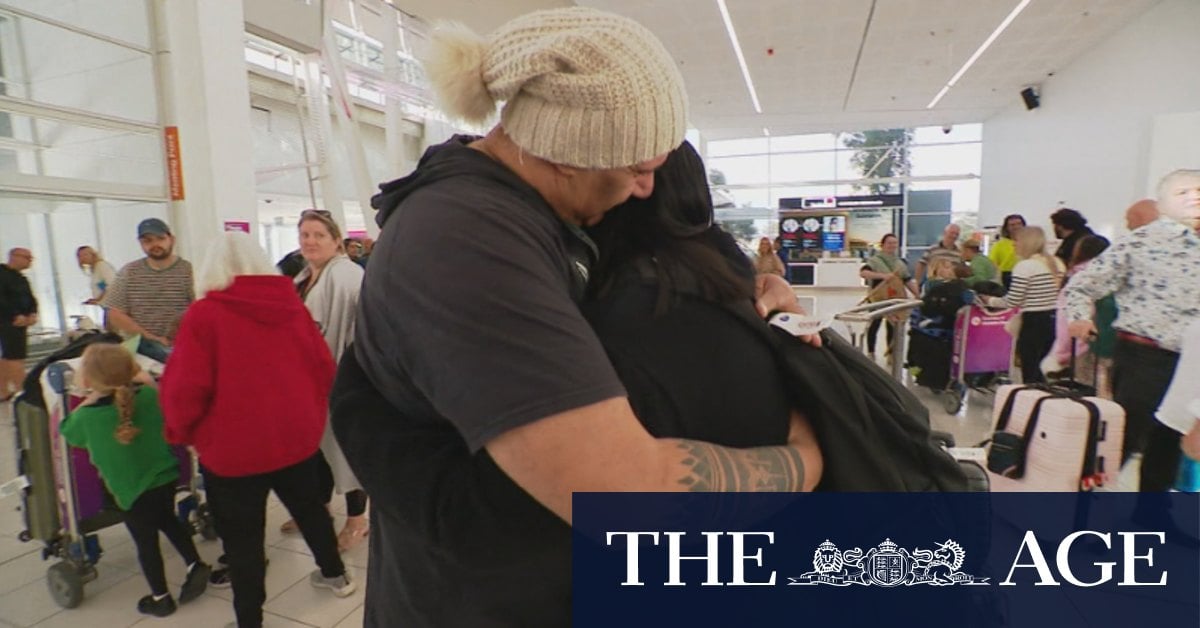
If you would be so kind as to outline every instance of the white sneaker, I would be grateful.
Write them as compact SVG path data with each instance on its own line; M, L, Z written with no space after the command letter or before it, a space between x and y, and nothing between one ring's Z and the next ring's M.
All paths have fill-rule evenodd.
M339 576L328 578L323 576L319 568L310 574L310 584L317 588L330 588L337 597L346 597L354 593L357 588L357 583L350 578L349 570Z

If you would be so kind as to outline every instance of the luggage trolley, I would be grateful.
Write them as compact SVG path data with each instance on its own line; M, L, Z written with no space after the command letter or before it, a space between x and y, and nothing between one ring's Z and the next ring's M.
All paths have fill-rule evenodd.
M956 414L962 408L968 389L992 394L1000 384L1007 383L1011 368L1014 340L1005 327L1011 319L1020 314L1014 309L998 309L985 307L979 298L957 311L954 327L950 371L951 379L956 385L943 394L944 409L951 414Z
M955 414L961 409L969 390L992 393L997 385L1007 380L1012 358L1013 339L1004 328L1009 320L1017 315L1017 311L1009 309L990 309L981 305L973 292L967 291L964 295L965 305L954 310L952 319L943 314L928 315L919 309L914 309L910 320L911 344L908 356L909 366L920 368L916 380L917 384L929 388L940 397L943 408L948 414Z
M891 299L872 303L864 304L835 315L834 319L846 323L850 336L850 342L860 350L866 352L866 339L869 326L877 319L891 319L896 326L890 349L892 357L891 370L893 377L898 381L903 382L904 362L899 356L903 356L906 349L905 344L907 335L904 326L908 320L910 312L921 305L921 300L913 299Z
M31 371L16 402L18 471L20 477L4 485L18 488L22 496L26 528L18 537L24 542L35 540L44 542L43 559L58 558L47 571L47 582L52 598L63 608L76 608L83 600L83 586L97 578L96 566L103 552L95 532L123 521L123 515L109 496L86 451L69 446L57 428L79 400L74 376L84 349L93 342L116 342L121 339L115 335L96 333L80 337L46 359ZM194 453L178 446L173 451L180 460L181 482L176 488L177 515L205 539L214 540L216 536L213 520L205 499ZM162 368L160 364L139 355L138 362L154 375Z

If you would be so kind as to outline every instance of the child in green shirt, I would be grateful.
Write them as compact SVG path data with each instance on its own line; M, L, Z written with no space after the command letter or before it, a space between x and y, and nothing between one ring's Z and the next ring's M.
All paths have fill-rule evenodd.
M149 377L141 372L132 354L119 345L98 343L85 349L80 370L83 386L91 390L81 405L63 421L59 431L70 445L87 449L91 460L125 515L125 523L136 545L140 564L152 593L139 599L138 612L165 618L177 609L168 590L158 538L159 531L163 532L185 560L188 570L178 603L189 602L204 593L211 568L202 561L191 538L191 532L174 514L175 485L179 477L178 461L163 438L163 422L156 391ZM152 385L135 387L135 381Z

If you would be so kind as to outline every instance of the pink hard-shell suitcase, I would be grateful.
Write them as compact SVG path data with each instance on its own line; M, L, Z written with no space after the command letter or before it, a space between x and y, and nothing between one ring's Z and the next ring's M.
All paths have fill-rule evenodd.
M1000 492L1072 492L1094 488L1115 480L1120 468L1125 426L1125 410L1115 402L1092 396L1083 396L1068 389L1045 386L1004 385L997 390L993 411L994 436L988 452L988 467L992 490Z

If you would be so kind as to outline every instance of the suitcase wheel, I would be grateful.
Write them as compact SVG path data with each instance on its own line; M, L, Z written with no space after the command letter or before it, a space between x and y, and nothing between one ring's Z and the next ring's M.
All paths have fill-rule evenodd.
M78 567L70 562L64 561L52 565L47 571L47 584L51 595L56 604L63 608L70 609L78 607L83 598L83 577Z

